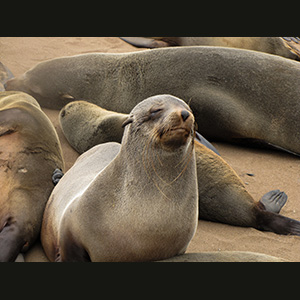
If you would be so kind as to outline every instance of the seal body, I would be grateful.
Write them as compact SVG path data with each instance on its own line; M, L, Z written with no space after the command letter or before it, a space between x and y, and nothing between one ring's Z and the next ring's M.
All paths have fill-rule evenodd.
M125 37L121 39L133 45L138 47L155 48L175 46L206 46L229 47L259 51L271 54L273 54L296 60L300 60L300 55L299 38L265 37L156 37L152 38L136 37Z
M7 81L7 89L21 90L32 94L42 106L59 110L70 101L83 99L109 110L127 113L138 103L148 97L159 94L171 94L189 103L193 111L200 133L210 140L220 140L234 142L258 143L280 148L296 154L300 154L300 137L299 124L300 116L299 87L300 70L299 63L278 56L252 51L229 48L209 47L173 47L123 54L89 54L60 58L41 63L18 78Z
M61 149L57 134L52 124L48 118L41 110L39 105L34 98L26 94L19 92L2 92L0 95L0 208L0 261L14 261L18 254L25 251L31 246L38 236L40 231L43 213L46 203L54 186L51 179L52 174L55 169L64 167Z
M126 127L121 145L116 143L108 143L96 146L79 157L75 164L63 177L54 189L46 206L41 233L41 241L48 258L53 261L146 261L163 259L184 253L196 230L198 213L198 199L194 144L194 118L188 106L180 99L166 94L144 100L134 108L123 125Z
M94 104L84 101L76 101L68 104L61 111L59 117L59 121L64 134L68 141L77 152L82 153L99 144L112 141L120 143L123 135L122 123L128 118L128 114L117 113L106 110Z
M273 231L280 234L299 234L300 224L298 221L289 219L278 215L281 209L286 202L287 198L286 194L277 190L272 191L263 196L258 203L253 198L247 191L243 183L235 172L215 151L206 145L195 140L195 149L197 172L199 203L199 218L238 226L253 227L260 230L266 230ZM120 125L126 115L112 112L108 112L93 104L83 101L75 101L65 106L60 113L60 122L63 131L72 147L81 153L82 143L84 144L85 151L93 147L95 138L100 144L103 139L118 142L120 138L116 139L116 133L121 136L123 132L122 126ZM102 123L106 116L109 116L110 122L110 126L106 128L106 122ZM271 221L278 223L278 226L268 225ZM84 123L76 130L76 124ZM126 116L130 119L130 114ZM92 136L96 137L89 140Z

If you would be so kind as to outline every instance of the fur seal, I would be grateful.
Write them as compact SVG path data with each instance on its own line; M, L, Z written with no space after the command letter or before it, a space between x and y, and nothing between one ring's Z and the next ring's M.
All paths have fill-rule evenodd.
M245 186L236 173L221 157L202 144L195 140L195 146L199 201L199 218L211 221L219 222L238 226L253 227L260 230L272 231L281 234L294 234L298 235L300 232L300 222L277 215L287 200L287 194L278 190L271 191L262 197L260 201L256 203L253 198L246 190ZM111 141L118 142L123 132L121 124L130 115L108 112L93 104L82 101L72 102L64 107L60 113L60 122L63 131L67 139L75 149L82 147L81 141L84 141L84 147L85 151L92 148L95 140L94 136L97 136L97 140L100 144L102 132L106 141ZM106 114L109 115L111 128L107 127L105 122L102 128L103 120ZM79 124L82 130L74 126L74 124ZM82 122L86 122L85 126L80 125ZM119 135L118 141L114 138ZM93 137L89 142L89 136Z
M121 143L124 130L122 123L130 116L127 114L118 113L111 111L109 111L86 101L74 101L66 105L59 113L59 120L63 133L70 144L77 152L81 154L98 144L109 142L116 142ZM219 155L219 153L215 147L201 135L196 131L196 139L204 145Z
M59 58L40 63L20 77L7 82L6 89L24 91L34 96L42 106L54 109L60 109L69 102L83 99L109 110L127 113L138 103L148 97L159 94L171 94L182 99L190 104L202 135L211 140L254 143L276 147L294 154L300 155L300 133L299 129L300 111L299 93L300 95L300 66L298 62L274 55L248 50L205 46L201 47L185 47L163 48L123 54L88 54Z
M48 118L42 111L36 100L29 95L21 92L0 92L0 99L0 213L0 261L14 261L20 252L25 252L35 241L39 235L42 221L43 212L47 201L54 186L51 179L52 174L55 169L64 167L61 148L56 132L52 124Z
M196 230L198 214L198 199L194 144L194 117L188 106L180 99L167 95L161 95L148 98L137 105L123 124L125 128L121 146L115 142L98 145L81 155L73 166L62 178L54 189L46 206L41 233L41 241L47 257L52 261L150 261L164 259L184 253Z
M154 48L177 46L208 46L229 47L252 50L273 54L296 60L300 60L300 39L297 37L229 37L157 37L153 38L137 37L121 37L122 40L137 47Z

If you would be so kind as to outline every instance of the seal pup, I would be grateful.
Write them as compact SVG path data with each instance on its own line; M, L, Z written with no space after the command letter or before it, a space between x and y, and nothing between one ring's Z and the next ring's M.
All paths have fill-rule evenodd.
M254 51L230 48L204 47L179 47L155 49L123 54L88 54L59 58L40 63L18 78L10 80L6 83L6 89L21 90L33 95L42 106L54 109L60 109L71 101L84 99L108 110L129 113L134 106L145 98L159 94L171 94L186 101L192 109L201 134L211 141L216 140L235 142L259 143L284 150L294 154L300 155L300 133L299 129L300 111L299 93L300 66L298 62L273 55Z
M252 50L278 55L291 59L300 61L300 39L297 37L156 37L152 38L138 37L121 37L121 39L128 43L137 47L151 48L155 48L175 46L208 46L229 47Z
M81 154L98 144L109 142L116 142L121 143L124 130L123 123L129 116L129 115L106 110L94 104L84 101L74 101L66 105L59 113L59 123L66 138L70 144L77 152ZM197 131L195 138L204 145L219 155L219 153L215 147L201 135Z
M274 190L267 193L257 203L247 191L242 181L236 173L221 157L195 139L195 146L199 201L199 218L211 221L225 223L231 225L249 227L253 227L260 230L269 230L281 234L299 234L299 225L298 221L292 221L284 217L278 217L278 213L287 201L287 195L279 190ZM67 105L60 111L60 122L63 132L73 148L77 149L81 146L80 142L84 140L84 145L85 151L93 147L95 138L100 143L102 139L101 134L103 134L105 140L119 142L114 139L117 135L121 136L123 131L121 123L127 115L107 111L93 104L83 101L76 101ZM268 227L265 223L272 222L271 219L281 224L278 228ZM101 126L107 113L111 121L109 127ZM93 136L94 139L88 140L88 136ZM79 124L82 129L77 128L75 124ZM81 125L82 121L86 125Z
M52 124L48 118L42 111L36 100L31 96L21 92L0 92L0 99L0 213L0 261L14 261L20 252L25 252L35 241L39 235L41 226L44 209L47 201L54 186L51 179L53 171L57 168L63 169L64 166L60 144L55 130Z
M41 241L47 257L52 261L148 261L164 259L184 253L196 230L198 215L198 199L194 144L194 117L188 106L180 99L167 95L161 95L148 98L137 105L123 124L125 128L122 144L110 143L98 145L81 155L73 166L62 178L54 189L46 206L41 233Z

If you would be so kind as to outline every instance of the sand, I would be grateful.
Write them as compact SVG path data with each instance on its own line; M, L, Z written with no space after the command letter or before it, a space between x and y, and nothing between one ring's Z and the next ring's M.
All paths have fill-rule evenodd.
M300 220L300 158L281 152L268 150L247 148L223 143L213 143L223 157L233 168L242 179L251 195L257 200L264 194L273 189L280 189L286 192L289 198L281 213L288 217ZM61 56L95 52L129 52L142 50L127 44L116 37L0 37L0 61L12 71L15 76L20 75L41 61ZM262 232L252 228L245 228L232 226L200 220L197 231L186 252L219 251L251 251L279 257L291 261L300 261L300 237L294 236L283 236L267 232ZM62 146L67 170L71 167L78 156L77 152L72 149L64 137L58 123L58 111L44 109L57 130ZM44 257L33 250L28 256L28 261L43 261ZM248 177L247 172L255 175Z

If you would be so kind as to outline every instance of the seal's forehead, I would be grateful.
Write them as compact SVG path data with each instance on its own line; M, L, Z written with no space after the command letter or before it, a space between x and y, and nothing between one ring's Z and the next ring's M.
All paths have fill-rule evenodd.
M153 107L162 105L167 104L179 105L184 107L186 109L190 110L189 106L182 100L174 96L165 94L167 95L158 95L150 97L144 100L135 106L131 113L132 114L138 113L138 112L151 109Z

